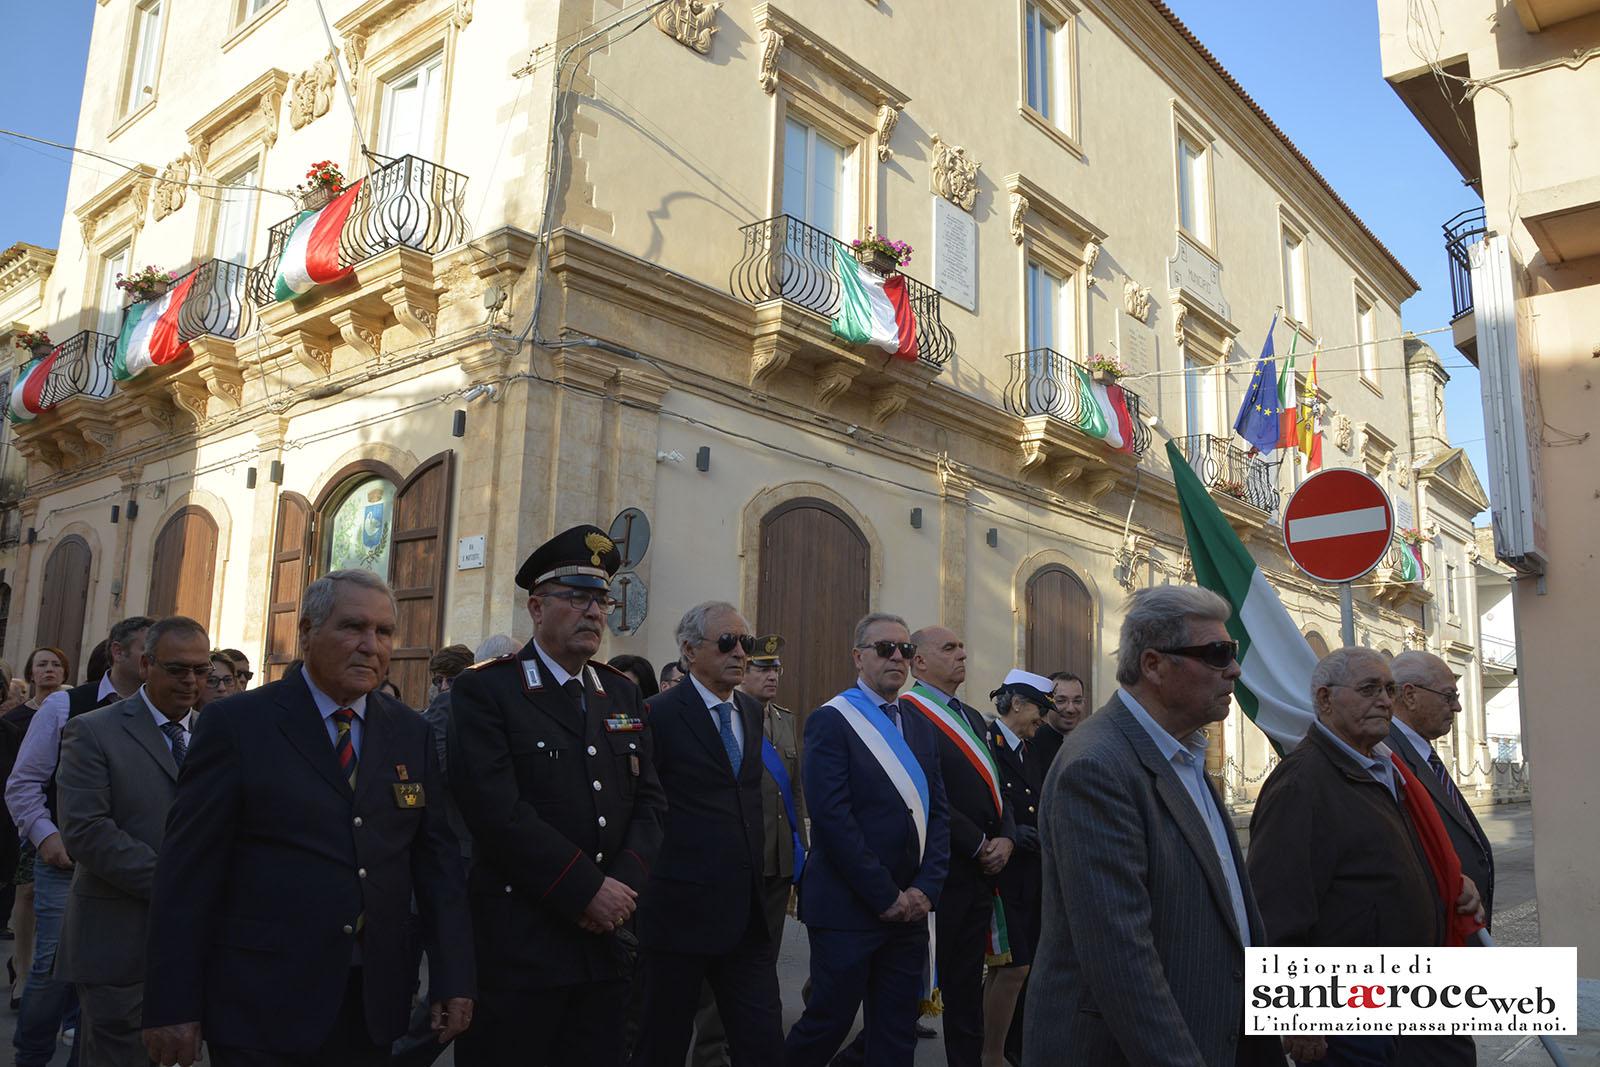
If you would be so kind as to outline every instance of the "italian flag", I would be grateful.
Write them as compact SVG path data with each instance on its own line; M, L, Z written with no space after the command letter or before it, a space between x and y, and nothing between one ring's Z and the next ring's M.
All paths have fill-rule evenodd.
M1399 562L1401 579L1406 582L1421 582L1425 569L1422 564L1420 556L1420 545L1410 544L1402 541L1400 545Z
M19 372L8 401L8 417L12 423L23 423L33 421L39 414L53 406L43 404L42 392L50 371L61 352L59 346L43 359L31 362Z
M1244 672L1235 689L1235 698L1248 717L1263 731L1281 756L1300 742L1316 717L1310 703L1309 683L1317 658L1277 595L1174 442L1168 441L1167 452L1173 470L1182 519L1197 582L1225 598L1234 609L1226 628L1239 645L1239 661Z
M1084 368L1073 366L1080 392L1079 416L1077 426L1091 436L1105 440L1107 444L1118 450L1129 453L1133 451L1132 417L1128 409L1124 390L1118 385L1104 385L1094 381Z
M188 352L188 344L179 337L178 316L181 308L188 297L198 275L198 271L192 271L159 298L134 304L129 309L119 336L113 359L112 373L115 380L126 381L153 367L170 364Z
M916 323L904 277L898 273L883 277L868 269L840 243L835 242L835 263L842 290L842 302L838 315L832 320L832 332L853 343L876 345L897 358L913 361L918 358Z
M361 178L320 210L302 212L280 257L275 278L274 297L280 303L308 293L313 287L342 278L351 268L341 264L339 254L340 238L362 183Z
M1291 449L1299 448L1299 430L1298 403L1295 374L1295 350L1298 339L1298 328L1291 339L1291 347L1278 383L1278 389L1281 412L1280 417L1280 435L1277 447Z

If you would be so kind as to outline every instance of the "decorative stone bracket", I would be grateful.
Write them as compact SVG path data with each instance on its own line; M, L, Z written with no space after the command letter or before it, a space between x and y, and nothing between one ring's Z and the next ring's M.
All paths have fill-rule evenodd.
M1020 419L1022 428L1018 438L1018 475L1024 478L1035 471L1044 474L1053 490L1063 496L1078 489L1091 504L1112 489L1137 466L1137 458L1105 447L1103 443L1049 415L1032 415Z
M933 133L931 143L930 190L969 212L973 210L978 190L977 178L981 163L968 157L965 148L946 143L938 133Z

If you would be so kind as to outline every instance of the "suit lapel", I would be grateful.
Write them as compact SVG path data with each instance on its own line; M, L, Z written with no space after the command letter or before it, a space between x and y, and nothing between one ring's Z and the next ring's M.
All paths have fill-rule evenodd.
M381 769L393 763L393 732L391 720L393 712L383 706L376 693L368 695L364 712L362 744L358 757L355 795L358 802L366 798L385 776L380 773Z
M167 775L175 781L178 774L178 767L163 733L157 725L141 697L137 695L126 702L124 728L151 756Z
M549 673L532 639L518 655L525 698L538 714L549 719L566 730L582 738L587 732L583 722L587 717L587 711L572 708L570 698ZM586 690L586 694L591 699L595 696Z
M674 690L682 690L680 713L685 719L688 730L713 759L716 765L727 769L729 774L733 774L725 747L722 742L719 730L712 725L712 713L705 705L698 688L686 677ZM743 712L735 696L734 705L737 713ZM747 727L746 738L751 736ZM760 735L759 725L755 734Z
M1481 831L1475 822L1463 817L1434 770L1396 726L1392 727L1388 742L1389 748L1398 754L1412 772L1424 785L1439 812L1465 829L1471 838L1479 843L1480 848L1485 847Z
M339 767L336 753L308 686L299 671L285 675L278 697L281 711L278 721L279 727L288 740L326 781L344 796L351 796L351 789L347 779Z
M765 736L763 714L757 701L736 689L731 698L743 724L742 762L738 779L742 781L747 775L757 779L762 772L761 744Z

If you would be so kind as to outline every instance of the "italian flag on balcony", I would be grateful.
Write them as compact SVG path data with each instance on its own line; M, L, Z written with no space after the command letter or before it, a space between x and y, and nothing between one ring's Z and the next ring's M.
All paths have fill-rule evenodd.
M302 211L278 261L274 287L274 298L281 302L303 295L316 286L336 280L349 273L351 267L341 264L339 254L340 238L364 179L359 179L321 209Z
M1078 381L1080 396L1078 425L1085 433L1102 440L1117 450L1129 453L1134 451L1132 418L1127 405L1125 391L1118 385L1104 385L1093 380L1084 368L1074 365L1073 369Z
M1401 540L1399 544L1398 560L1401 580L1405 582L1421 582L1425 572L1421 559L1421 544L1413 544Z
M198 271L192 271L157 299L133 304L129 309L116 345L112 366L113 379L126 381L154 367L174 362L188 351L188 344L179 338L178 319L180 310L187 299L198 275Z
M42 404L43 389L50 371L62 351L58 346L50 354L39 360L33 361L22 368L12 389L7 407L7 413L12 424L32 422L38 415L54 406Z
M854 343L876 345L897 358L914 361L918 358L916 323L904 277L898 273L883 277L868 269L841 243L835 242L835 263L842 290L842 301L838 316L832 320L832 332Z
M1168 441L1167 453L1173 472L1185 532L1197 583L1221 595L1234 609L1226 628L1239 645L1239 660L1243 673L1233 694L1243 711L1268 737L1280 756L1298 744L1316 718L1310 702L1309 682L1318 659L1272 587L1174 442Z

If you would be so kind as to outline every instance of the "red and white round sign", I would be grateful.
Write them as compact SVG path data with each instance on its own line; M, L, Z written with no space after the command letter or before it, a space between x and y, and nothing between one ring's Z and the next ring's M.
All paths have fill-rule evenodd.
M1385 490L1372 478L1360 471L1340 468L1321 471L1302 483L1291 497L1283 513L1283 533L1288 554L1307 575L1325 582L1336 583L1354 580L1370 571L1386 554L1394 533L1393 509Z

